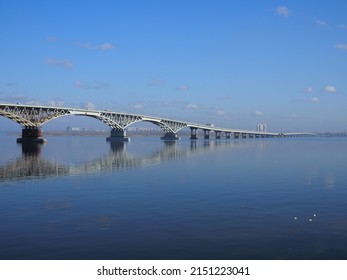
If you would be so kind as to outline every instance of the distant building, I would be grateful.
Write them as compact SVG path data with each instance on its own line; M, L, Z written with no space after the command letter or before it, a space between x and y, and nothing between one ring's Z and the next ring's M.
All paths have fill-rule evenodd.
M67 130L69 132L76 132L80 131L80 128L78 127L69 127L71 126L67 127L66 131Z
M261 132L266 132L266 124L258 124L256 128L256 131Z

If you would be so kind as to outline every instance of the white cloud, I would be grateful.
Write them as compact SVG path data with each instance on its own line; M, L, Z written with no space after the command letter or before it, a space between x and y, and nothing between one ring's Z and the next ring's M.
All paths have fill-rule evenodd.
M94 50L110 50L115 48L117 47L113 44L107 42L99 45L95 45L88 43L78 45L82 48L84 48Z
M341 28L347 30L347 25L346 24L342 24L338 26Z
M74 80L73 86L77 88L80 88L85 89L85 85L83 84L81 83L83 82L78 81L77 79L75 82Z
M32 99L28 101L24 104L33 105L38 105L36 106L42 105L42 103L36 100Z
M198 105L194 104L188 104L188 105L184 108L189 110L190 109L197 109L200 107Z
M116 48L114 47L116 46L110 43L105 43L100 45L99 44L98 49L103 50L108 50Z
M104 83L100 82L95 82L92 84L88 84L80 82L82 81L77 80L73 82L73 86L76 88L88 90L89 89L101 89L106 87L108 86Z
M73 63L71 61L67 60L59 60L52 58L47 58L45 61L46 64L59 67L62 67L66 69L71 69L73 67Z
M83 103L81 104L82 108L85 108L87 110L94 110L96 107L96 105L91 102L85 102L87 103Z
M325 93L335 93L337 92L337 88L336 90L335 86L329 85L327 86L325 86L323 90Z
M226 112L224 110L220 109L219 108L216 112L217 115L220 116L226 116Z
M336 48L338 49L347 50L347 44L336 44L335 47Z
M318 97L311 97L313 98L309 98L308 101L313 103L317 103L321 101L320 100Z
M232 118L231 114L227 111L225 111L225 110L221 108L215 107L213 112L212 110L211 113L207 112L208 115L214 115L218 118L221 118L227 120L231 120Z
M327 25L327 23L325 21L321 20L316 20L316 24L321 27L326 27Z
M306 88L305 87L304 92L308 93L312 93L313 92L313 88L314 87L310 86Z
M140 103L137 103L133 105L133 108L136 109L143 109L144 107L144 105Z
M256 111L253 113L257 116L262 116L265 114L262 112L257 110L258 111Z
M1 102L8 103L17 103L21 104L38 105L42 105L40 102L35 99L30 98L26 96L18 94L19 95L4 96L2 97Z
M182 91L186 91L190 89L190 87L186 85L182 85L180 86L175 89Z
M47 104L48 106L57 107L63 107L65 103L64 101L58 100L50 100L52 101L48 101Z
M279 7L278 6L275 10L275 12L279 15L283 16L288 17L290 12L288 8L289 7L283 6Z
M320 101L321 100L317 97L311 97L309 98L305 98L295 99L292 101L297 102L302 102L300 103L304 102L315 103L319 103ZM294 114L293 116L295 116Z

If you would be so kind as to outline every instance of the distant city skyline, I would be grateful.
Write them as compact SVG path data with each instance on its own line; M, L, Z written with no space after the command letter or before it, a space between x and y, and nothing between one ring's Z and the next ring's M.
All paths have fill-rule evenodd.
M39 1L1 0L0 5L1 14L0 25L2 40L0 47L0 102L74 107L125 112L155 116L199 123L213 123L219 127L255 129L258 124L266 124L267 131L347 131L347 2L343 0L321 1L229 1L225 0L211 1L184 0L166 1L153 0L143 1L107 1ZM90 118L63 117L44 124L44 129L64 129L68 126L107 129L106 125ZM0 130L18 130L17 124L0 116Z

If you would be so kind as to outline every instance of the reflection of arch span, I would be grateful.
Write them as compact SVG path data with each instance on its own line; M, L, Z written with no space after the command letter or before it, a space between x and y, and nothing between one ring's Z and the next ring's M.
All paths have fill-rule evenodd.
M64 166L60 164L46 160L41 157L41 145L36 143L29 144L22 144L22 156L18 158L14 161L12 161L5 165L0 167L0 182L15 181L21 180L36 179L43 179L49 177L54 177L67 175L69 174L68 169Z
M130 168L157 165L165 161L176 160L180 158L188 157L194 154L199 154L214 150L221 147L231 146L234 148L246 147L252 143L230 142L218 142L208 141L199 146L196 141L192 141L190 147L182 147L174 142L164 142L163 146L157 151L148 155L135 155L127 152L125 143L120 142L110 143L111 148L109 153L97 159L78 164L65 165L45 159L41 157L41 145L36 143L22 143L22 156L4 166L0 166L0 183L3 182L34 179L43 179L53 177L98 173ZM264 142L256 142L260 149Z
M110 143L111 148L109 153L97 159L78 164L65 165L45 159L41 157L41 145L36 143L22 143L22 156L4 166L0 166L0 183L12 181L36 179L43 179L51 177L55 177L98 173L130 168L157 165L165 161L175 160L204 152L228 145L233 145L232 141L218 144L211 142L207 142L200 146L193 140L190 147L182 147L174 142L164 142L159 150L149 155L136 155L126 152L126 143Z

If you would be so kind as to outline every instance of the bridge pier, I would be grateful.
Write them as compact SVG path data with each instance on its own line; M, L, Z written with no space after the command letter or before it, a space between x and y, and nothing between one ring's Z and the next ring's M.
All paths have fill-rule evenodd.
M231 139L231 132L226 132L225 135L226 139Z
M119 129L119 130L114 129L110 131L110 136L106 138L107 141L114 142L112 141L119 142L129 142L130 140L130 138L126 136L126 131L124 130Z
M176 133L170 132L166 132L164 136L160 138L162 139L160 140L169 141L173 141L180 140L180 136L179 138Z
M191 128L191 135L190 139L193 140L197 140L198 138L198 132L197 134L198 129L196 128L191 127L190 130Z
M45 143L46 141L47 140L42 137L42 132L40 128L36 127L26 127L22 129L22 136L21 138L17 138L17 143Z
M204 130L204 139L206 140L210 139L210 133L209 135L210 131L211 130Z

